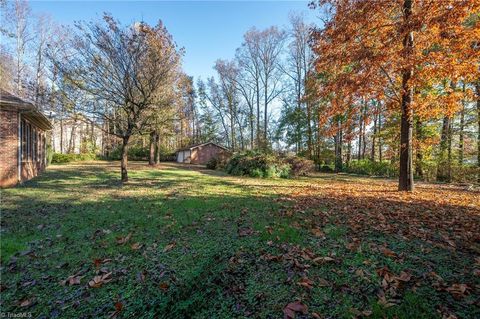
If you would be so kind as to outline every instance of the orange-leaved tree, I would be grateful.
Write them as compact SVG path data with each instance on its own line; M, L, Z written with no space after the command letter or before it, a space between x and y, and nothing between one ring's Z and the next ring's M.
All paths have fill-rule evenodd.
M469 83L478 78L480 55L477 42L480 24L476 18L472 24L472 16L478 16L480 8L480 0L380 0L370 1L348 0L319 0L318 5L326 10L328 15L324 27L315 31L312 38L312 46L316 55L315 68L324 80L319 82L317 89L319 95L334 100L339 97L345 100L357 101L363 99L384 100L388 109L401 115L400 142L399 191L413 191L412 146L413 115L423 118L433 118L453 115L460 105L462 99L461 94L469 94L456 89L455 83L461 81ZM335 115L345 113L351 106L346 103L331 103Z

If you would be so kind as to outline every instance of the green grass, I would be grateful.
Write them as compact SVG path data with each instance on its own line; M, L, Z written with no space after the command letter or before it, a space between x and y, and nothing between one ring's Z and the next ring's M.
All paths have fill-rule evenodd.
M16 188L2 190L1 265L1 312L31 312L33 317L52 318L74 318L78 317L107 318L115 311L115 302L121 302L124 306L116 318L279 318L286 304L299 299L309 306L307 318L314 312L328 318L353 318L358 311L371 311L372 318L441 318L440 309L445 306L462 318L479 318L479 291L474 288L464 300L457 300L444 291L438 291L422 278L433 270L450 283L479 282L470 276L474 255L449 250L421 240L406 240L400 236L375 232L361 238L360 247L353 252L345 246L355 235L340 219L330 218L321 226L325 239L311 235L310 226L315 220L315 212L325 213L326 207L312 207L291 215L285 213L295 202L284 200L285 194L299 184L333 182L330 177L294 180L256 180L251 178L231 177L218 172L171 164L152 169L141 163L130 163L130 182L122 187L118 181L117 162L90 162L78 164L52 166L43 175ZM378 293L382 282L376 270L385 266L396 274L406 270L415 278L399 289L393 306L386 308L378 303ZM99 272L92 261L107 258L112 260L100 266L107 272L112 272L112 281L99 288L90 288L87 283ZM385 244L403 257L400 261L387 257L375 248ZM61 281L77 273L82 273L81 285L61 286ZM304 254L305 248L315 256L332 256L333 262L315 263ZM305 275L315 283L311 290L296 283ZM117 245L116 237L132 236L126 245ZM143 246L135 251L129 246L138 242ZM268 260L267 255L284 257L280 260ZM31 304L23 307L19 304L30 299ZM320 285L324 279L329 285ZM357 275L360 268L364 275Z

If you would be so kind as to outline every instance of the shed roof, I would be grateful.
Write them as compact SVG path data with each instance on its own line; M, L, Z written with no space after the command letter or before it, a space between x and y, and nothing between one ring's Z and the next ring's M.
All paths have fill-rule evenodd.
M192 150L196 148L210 144L214 145L218 147L228 151L228 148L225 147L215 143L211 142L207 142L205 143L195 144L188 146L185 147L177 150L177 152L182 151Z
M40 128L45 130L49 130L53 127L49 119L41 112L36 108L34 104L23 99L5 90L0 88L0 108L20 112L26 116L29 120Z

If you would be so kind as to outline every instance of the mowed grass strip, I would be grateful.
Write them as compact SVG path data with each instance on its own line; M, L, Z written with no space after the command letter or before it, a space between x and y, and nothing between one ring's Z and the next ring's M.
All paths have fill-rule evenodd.
M165 164L152 168L140 162L130 163L130 182L122 186L119 182L118 162L96 162L51 166L45 174L17 188L2 190L1 251L1 312L31 312L34 317L47 318L105 317L130 318L279 318L288 303L299 301L309 307L303 318L350 318L354 317L431 318L454 315L460 318L478 318L480 294L479 268L480 262L474 235L465 234L463 242L455 237L455 223L450 234L441 225L434 227L412 212L402 225L396 210L416 211L421 216L430 204L461 221L478 222L478 192L450 188L447 200L431 186L425 185L408 198L394 195L395 184L388 181L328 175L288 180L282 179L267 180L226 176L222 173L188 165ZM387 211L392 208L391 214L371 215L376 211L375 200ZM410 231L423 228L426 236ZM380 219L367 222L362 216Z

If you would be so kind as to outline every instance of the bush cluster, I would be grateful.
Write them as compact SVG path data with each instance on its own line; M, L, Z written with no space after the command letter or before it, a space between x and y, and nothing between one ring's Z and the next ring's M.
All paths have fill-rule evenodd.
M294 156L290 156L286 158L285 157L285 162L289 164L290 166L290 174L293 176L305 176L309 174L307 173L313 172L315 169L315 165L313 161L302 157Z
M389 162L390 161L374 162L370 160L366 159L364 160L352 160L344 169L345 172L354 174L374 176L385 177L394 177L398 176L398 167Z
M61 164L59 163L67 163L77 161L83 161L94 160L97 158L96 154L92 153L76 154L69 153L71 154L54 153L52 154L51 163Z
M150 151L149 147L143 147L140 145L131 145L128 150L128 156L129 160L148 160L150 156ZM113 148L105 158L105 159L110 160L121 160L121 145L118 145ZM166 152L166 150L160 149L160 162L172 161L176 161L176 152Z
M264 178L270 178L277 177L286 178L293 176L305 175L309 172L313 171L314 165L312 161L296 157L290 157L284 158L276 156L272 154L267 154L258 152L249 151L237 154L230 158L225 168L226 172L232 175L257 177Z
M148 159L149 155L149 150L148 148L135 145L131 145L133 146L130 146L127 153L128 153L128 158L132 160L144 160ZM110 151L106 157L106 159L111 160L120 160L121 158L121 150L122 146L121 145L117 145Z

